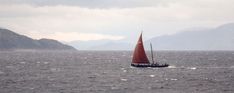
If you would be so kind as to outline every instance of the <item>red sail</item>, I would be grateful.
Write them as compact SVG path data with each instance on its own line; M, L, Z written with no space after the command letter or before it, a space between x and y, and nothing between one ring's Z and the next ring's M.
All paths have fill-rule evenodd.
M141 34L138 41L134 51L132 62L134 64L149 64L149 61L146 55L143 44L142 38L142 34Z

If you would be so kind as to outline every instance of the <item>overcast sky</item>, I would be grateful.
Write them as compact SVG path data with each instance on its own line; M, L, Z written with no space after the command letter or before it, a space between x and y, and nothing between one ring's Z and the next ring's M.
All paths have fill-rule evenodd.
M49 38L67 42L79 40L85 41L90 40L100 40L104 39L111 40L123 40L129 42L136 41L142 29L144 33L144 38L147 39L157 36L176 33L185 29L195 28L200 27L215 27L222 24L234 22L234 0L0 0L0 27L9 29L36 39L43 38Z

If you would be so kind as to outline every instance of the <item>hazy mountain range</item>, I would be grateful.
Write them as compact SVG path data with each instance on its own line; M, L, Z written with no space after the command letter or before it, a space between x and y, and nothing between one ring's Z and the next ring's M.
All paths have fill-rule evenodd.
M152 43L155 50L234 50L234 23L228 23L230 24L226 24L216 27L217 28L205 29L191 29L187 30L174 34L155 37L144 42L146 50L150 49L149 44L150 43ZM80 50L133 50L135 46L135 44L131 44L121 40L116 41L106 40L83 41L74 41L66 44L72 45L70 46L63 44L55 40L49 39L42 39L38 40L32 39L26 36L18 34L9 30L0 28L0 49L36 49L57 50L75 50L75 48L79 49ZM136 36L136 43L138 39L137 37L139 36Z
M55 40L49 39L45 39L35 40L23 35L20 35L14 32L7 29L4 29L0 28L0 50L6 50L19 49L23 49L24 51L24 49L28 50L26 49L41 50L76 50L76 49L72 47L61 43Z
M225 24L218 27L217 28L200 30L194 30L186 31L174 34L175 35L169 35L157 37L151 39L146 41L146 47L148 46L150 42L152 43L155 49L162 50L234 50L234 23L228 23L230 24Z
M67 44L71 45L80 50L129 50L133 48L133 45L119 40L120 41L104 40L93 40L89 41L74 41Z
M153 45L154 50L234 50L234 23L228 23L230 24L225 24L215 28L206 29L200 28L195 28L183 31L175 34L156 37L153 38L145 41L145 47L147 50L150 49L149 45L150 41ZM76 41L68 43L69 44L81 50L133 50L136 44L132 44L121 41L120 41L98 40L100 41ZM136 36L136 43L138 39L138 36Z

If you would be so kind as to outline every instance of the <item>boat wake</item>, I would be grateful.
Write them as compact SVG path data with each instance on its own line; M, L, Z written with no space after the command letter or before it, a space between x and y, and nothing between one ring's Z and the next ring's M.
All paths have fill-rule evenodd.
M167 68L178 69L190 69L194 70L198 68L196 67L185 67L183 66L179 67L172 65Z
M170 65L172 66L168 66L168 68L178 68L176 66Z
M181 67L173 66L174 65L170 66L167 68L180 69L189 69L193 70L200 69L229 69L230 67L230 69L234 68L234 66L226 67L222 66L224 67L189 67L179 66Z

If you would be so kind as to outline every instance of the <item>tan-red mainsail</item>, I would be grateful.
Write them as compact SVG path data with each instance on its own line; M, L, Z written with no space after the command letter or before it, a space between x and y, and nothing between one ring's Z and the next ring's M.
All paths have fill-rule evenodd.
M138 41L136 46L134 52L132 60L132 64L149 64L150 63L146 55L143 44L142 37L142 32L141 34Z

